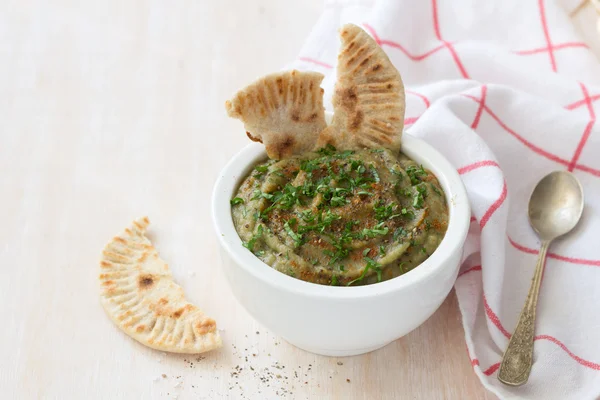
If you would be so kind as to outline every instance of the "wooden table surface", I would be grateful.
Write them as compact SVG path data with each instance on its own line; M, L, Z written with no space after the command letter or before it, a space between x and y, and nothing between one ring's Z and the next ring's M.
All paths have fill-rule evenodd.
M473 373L466 351L456 298L453 292L435 315L416 331L376 352L351 358L328 358L306 353L278 339L254 321L233 298L221 272L209 208L212 185L221 166L248 141L239 122L226 118L223 103L235 90L260 75L276 70L294 58L322 9L321 0L297 2L228 0L217 2L191 0L167 1L57 1L5 0L0 9L0 187L2 195L0 202L0 315L5 326L0 330L0 399L75 398L124 398L261 399L278 397L294 399L491 399ZM98 299L98 259L104 243L136 217L150 216L152 237L190 299L215 318L223 332L224 348L200 357L168 355L144 347L120 332L104 314Z

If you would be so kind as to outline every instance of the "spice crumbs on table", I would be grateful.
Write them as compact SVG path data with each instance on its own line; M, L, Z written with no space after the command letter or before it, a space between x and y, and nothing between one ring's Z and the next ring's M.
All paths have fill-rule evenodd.
M318 376L311 375L313 367L317 371L321 371L322 365L305 364L297 365L283 365L278 359L276 354L267 353L257 354L256 343L251 344L248 339L231 345L233 359L237 359L239 364L229 370L230 377L225 378L231 397L242 400L249 400L250 393L243 387L244 383L254 379L259 383L252 393L273 396L284 399L294 398L293 392L294 386L302 384L320 387L320 383L325 384L326 380L319 383ZM197 364L208 357L202 356L183 359L186 367L193 368L205 368ZM334 375L338 375L340 371L333 369L324 370L323 375L333 382ZM276 346L284 343L267 334L272 344ZM219 368L219 363L211 361L204 365L209 368ZM182 388L183 382L173 382L175 388ZM345 363L335 360L337 366L341 366ZM189 385L194 389L201 387L197 385ZM270 362L268 367L264 366L264 362ZM167 378L166 374L162 374L163 378ZM255 331L258 336L261 331ZM264 359L265 354L270 359ZM214 379L220 379L216 375ZM346 381L350 383L349 377ZM177 378L172 375L172 379ZM289 373L285 373L286 369ZM196 378L200 378L199 374Z

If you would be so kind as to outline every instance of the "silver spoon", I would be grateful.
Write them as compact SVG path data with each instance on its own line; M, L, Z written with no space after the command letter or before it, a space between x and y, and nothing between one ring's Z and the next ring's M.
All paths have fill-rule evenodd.
M529 292L517 325L504 354L497 378L507 385L518 386L527 382L532 366L536 308L540 286L547 250L553 240L571 231L576 225L581 217L584 205L584 197L583 190L578 180L571 173L563 171L555 171L546 176L537 184L530 198L528 212L530 224L542 241L538 260Z

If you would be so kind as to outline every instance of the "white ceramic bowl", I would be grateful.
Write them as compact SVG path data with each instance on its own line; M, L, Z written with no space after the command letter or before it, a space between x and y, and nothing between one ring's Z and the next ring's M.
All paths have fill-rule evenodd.
M250 144L232 158L222 171L215 185L212 201L213 221L220 244L224 271L235 297L253 317L271 331L297 347L318 354L334 356L349 356L368 352L384 346L410 332L430 317L442 303L451 289L456 278L463 246L469 228L470 208L465 189L455 168L436 150L420 139L403 134L402 151L411 158L433 172L438 179L448 199L449 223L446 234L439 247L424 263L402 276L376 284L353 287L334 287L305 282L274 270L243 247L232 220L230 202L242 180L258 162L267 158L262 144Z

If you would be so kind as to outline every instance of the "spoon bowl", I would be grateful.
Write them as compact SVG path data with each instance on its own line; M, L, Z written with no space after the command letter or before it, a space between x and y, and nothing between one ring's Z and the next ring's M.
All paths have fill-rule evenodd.
M584 203L584 197L583 190L579 182L571 173L564 171L555 171L544 177L537 185L533 191L530 199L528 212L530 224L542 241L554 239L567 233L574 228L582 215Z

